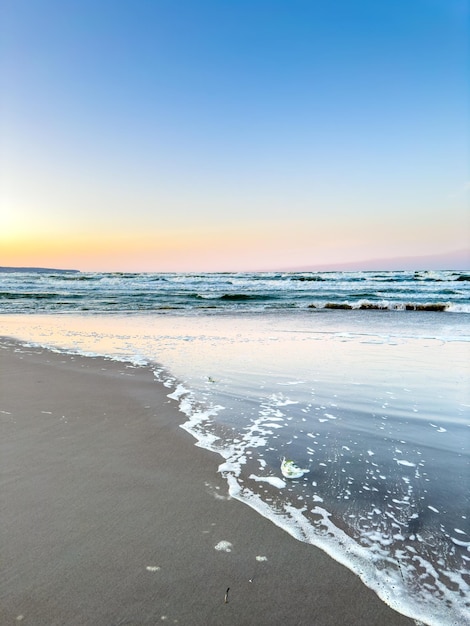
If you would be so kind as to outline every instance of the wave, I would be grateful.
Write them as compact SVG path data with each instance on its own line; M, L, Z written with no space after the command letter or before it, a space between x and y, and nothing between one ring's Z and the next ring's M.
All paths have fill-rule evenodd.
M295 281L308 282L323 282L328 279L326 279L320 276L293 276L292 275L291 280Z
M239 302L248 301L257 301L276 300L277 298L275 294L261 294L239 293L226 293L222 294L211 293L207 294L195 294L193 297L200 299L211 300L234 301L233 302L241 301Z
M270 295L250 294L240 294L242 293L227 294L227 293L220 296L220 300L234 301L255 300L259 301L268 300L272 300L274 296Z
M307 308L314 309L350 310L374 310L383 311L387 310L394 311L419 311L442 312L449 310L451 305L448 303L393 303L385 302L381 303L361 302L353 304L346 302L327 302L323 304L309 304Z
M148 311L183 310L189 313L193 310L206 309L230 312L255 312L292 310L341 311L373 311L455 313L470 314L470 304L462 303L426 302L428 303L410 302L333 301L309 303L275 299L268 296L253 296L240 294L226 295L214 298L198 297L199 304L192 303L188 297L180 298L137 300L130 298L122 299L103 296L93 299L80 294L70 295L39 294L33 298L27 295L0 294L0 314L31 312L44 312L65 313L85 311L95 313L127 313Z
M37 300L55 300L55 299L63 301L65 299L82 299L85 297L81 294L75 294L53 293L38 293L22 292L18 293L4 292L0 292L0 299L11 300L29 300L33 302Z
M78 274L74 275L48 275L44 278L53 280L55 279L60 282L64 281L73 282L87 282L100 280L102 276Z

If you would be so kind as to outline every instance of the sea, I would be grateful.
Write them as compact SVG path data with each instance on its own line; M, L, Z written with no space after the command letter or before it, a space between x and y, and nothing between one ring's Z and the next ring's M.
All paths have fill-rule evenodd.
M226 479L228 496L240 500L301 541L317 546L355 573L390 606L420 623L433 626L470 625L470 271L225 273L105 273L50 271L0 272L0 335L18 339L25 346L44 347L63 352L116 359L134 366L148 366L180 406L182 427L192 434L196 445L220 454L218 470ZM284 457L305 471L299 479L286 479L280 471Z

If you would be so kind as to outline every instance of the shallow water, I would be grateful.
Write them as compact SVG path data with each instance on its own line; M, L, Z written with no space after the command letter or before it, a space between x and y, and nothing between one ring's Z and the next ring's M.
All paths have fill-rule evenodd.
M391 311L320 311L278 314L156 315L46 315L0 316L0 333L36 343L89 354L103 354L140 363L155 363L155 375L167 385L188 419L184 427L194 434L200 445L221 453L220 471L226 476L231 495L242 500L298 538L313 543L353 570L391 606L428 624L469 624L470 514L470 404L469 379L470 336L468 314ZM284 455L308 471L300 480L283 479L279 466Z

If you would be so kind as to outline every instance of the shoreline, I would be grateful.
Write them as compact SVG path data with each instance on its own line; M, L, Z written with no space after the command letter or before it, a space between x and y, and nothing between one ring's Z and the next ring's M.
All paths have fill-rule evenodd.
M151 624L162 622L185 624L313 624L327 626L340 624L405 626L416 623L388 607L358 577L317 548L297 540L245 504L228 496L228 486L217 470L222 460L218 455L196 446L194 438L179 426L185 421L168 388L157 382L151 369L97 357L79 356L28 347L13 339L0 338L0 394L3 531L0 621L5 624L22 622L36 625Z

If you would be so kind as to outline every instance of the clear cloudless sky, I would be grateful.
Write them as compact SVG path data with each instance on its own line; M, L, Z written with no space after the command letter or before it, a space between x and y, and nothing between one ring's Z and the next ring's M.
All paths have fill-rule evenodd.
M467 0L11 0L0 0L0 265L69 267L84 270L134 271L271 270L320 266L389 258L440 255L469 248L469 4Z

